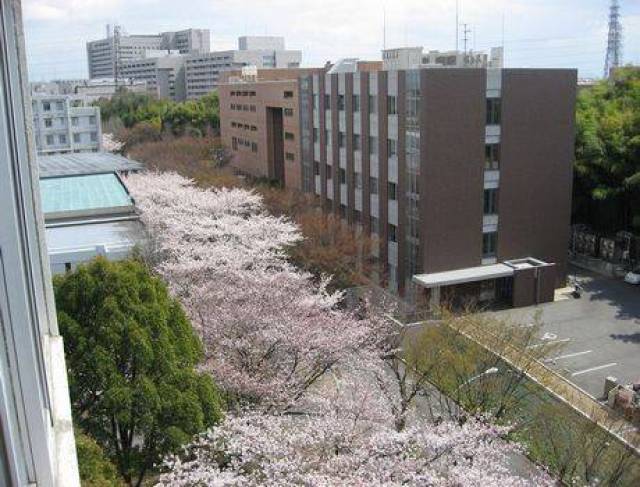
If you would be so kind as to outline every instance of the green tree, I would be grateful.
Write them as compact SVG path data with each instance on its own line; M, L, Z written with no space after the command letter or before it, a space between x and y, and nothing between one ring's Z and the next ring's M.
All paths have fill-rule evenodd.
M60 329L65 339L71 398L76 420L79 426L96 440L113 460L122 476L129 485L139 486L147 471L166 453L175 451L195 434L217 422L221 417L219 395L210 377L196 372L195 367L202 358L201 345L179 303L169 296L166 286L141 263L133 260L115 263L100 259L80 267L76 272L54 278L54 284Z
M104 454L104 452L94 439L83 433L76 427L75 437L78 460L79 471L82 485L85 487L121 487L123 484L119 477L115 465L108 460Z
M581 91L578 98L576 119L577 123L574 198L574 222L589 223L602 230L640 229L640 69L630 67L617 70L612 80L603 81L595 87Z

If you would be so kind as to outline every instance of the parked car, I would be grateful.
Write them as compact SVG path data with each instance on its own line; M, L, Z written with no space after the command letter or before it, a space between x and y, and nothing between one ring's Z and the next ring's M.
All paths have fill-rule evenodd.
M635 285L640 285L640 267L631 271L626 274L624 279L627 283Z

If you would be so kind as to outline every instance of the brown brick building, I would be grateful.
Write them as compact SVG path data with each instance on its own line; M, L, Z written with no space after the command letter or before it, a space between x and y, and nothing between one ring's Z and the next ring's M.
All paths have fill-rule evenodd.
M499 300L521 305L552 300L554 288L564 284L570 216L576 81L576 70L447 68L382 70L379 63L359 63L349 59L328 70L272 70L280 73L258 73L258 81L229 83L220 87L222 138L233 150L235 166L242 171L283 181L286 186L317 194L327 209L380 238L380 246L376 253L389 288L411 296L416 290L436 301L443 295L471 296L480 301ZM257 134L248 146L242 133Z

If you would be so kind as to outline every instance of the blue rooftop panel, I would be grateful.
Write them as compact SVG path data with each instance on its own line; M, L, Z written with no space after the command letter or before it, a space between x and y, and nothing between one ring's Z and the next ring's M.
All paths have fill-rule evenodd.
M112 174L99 174L63 177L40 178L40 186L43 214L65 212L79 212L86 210L131 206L133 203L125 188L116 175Z

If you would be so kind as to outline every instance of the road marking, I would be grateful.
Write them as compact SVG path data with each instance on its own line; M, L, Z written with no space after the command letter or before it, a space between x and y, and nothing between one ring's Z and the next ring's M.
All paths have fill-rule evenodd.
M536 348L540 347L557 343L565 343L571 341L571 338L565 338L567 339L563 339L552 341L546 341L542 343L527 346L526 348Z
M591 372L610 367L615 366L618 364L616 363L608 363L610 364L606 364L599 366L594 367L576 372L575 372L570 375L575 376L580 375L582 374Z
M588 351L584 351L572 353L555 357L546 359L545 362L549 362L564 359L578 356L590 353L593 352L590 350L586 350Z

